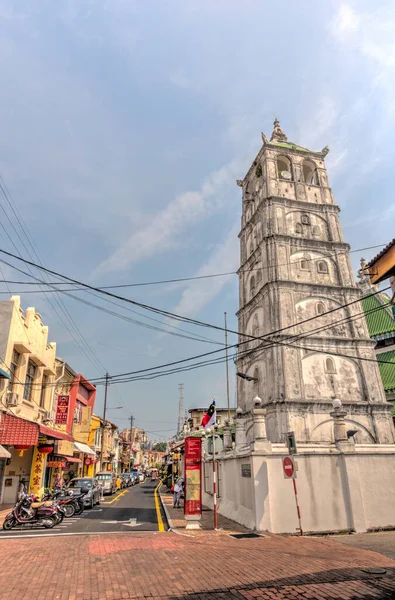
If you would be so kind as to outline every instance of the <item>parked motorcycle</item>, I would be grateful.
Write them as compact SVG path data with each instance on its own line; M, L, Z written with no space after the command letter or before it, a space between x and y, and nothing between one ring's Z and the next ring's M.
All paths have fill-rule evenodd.
M53 491L47 490L43 497L43 501L51 501L55 502L58 508L63 514L67 518L73 517L76 512L77 504L72 496L66 495L64 489L58 488Z
M35 502L35 497L24 493L22 493L12 510L6 517L3 524L3 529L7 531L16 526L36 525L45 527L49 529L54 527L58 523L58 518L57 514L58 510L56 506L47 502Z

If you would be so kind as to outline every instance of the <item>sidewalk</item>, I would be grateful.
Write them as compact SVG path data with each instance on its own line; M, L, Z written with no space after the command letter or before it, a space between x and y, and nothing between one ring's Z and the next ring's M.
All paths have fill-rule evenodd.
M155 600L252 600L257 598L264 600L392 600L395 596L395 561L380 554L348 546L329 539L273 536L239 540L224 534L218 535L203 530L196 538L171 532L157 533L151 532L70 536L46 538L0 539L0 567L1 571L0 600L123 600L148 598ZM363 571L376 568L376 573Z
M169 521L169 527L174 530L185 529L187 523L184 517L183 499L181 502L181 509L173 508L173 494L167 491L166 486L162 485L159 491L162 502L165 508L166 515ZM224 533L235 532L250 532L248 530L239 524L223 516L218 514L218 529L223 530ZM203 508L202 517L200 523L201 529L206 531L214 529L214 518L212 509ZM198 533L194 530L187 533Z
M10 512L14 505L12 504L3 504L1 505L0 506L0 529L7 514Z

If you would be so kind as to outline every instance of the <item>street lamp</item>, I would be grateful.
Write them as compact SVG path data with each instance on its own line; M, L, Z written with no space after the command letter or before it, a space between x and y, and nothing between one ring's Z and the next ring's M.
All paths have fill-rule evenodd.
M256 382L258 381L258 379L254 377L248 375L240 372L237 372L236 375L242 379L243 379L249 382L253 381Z

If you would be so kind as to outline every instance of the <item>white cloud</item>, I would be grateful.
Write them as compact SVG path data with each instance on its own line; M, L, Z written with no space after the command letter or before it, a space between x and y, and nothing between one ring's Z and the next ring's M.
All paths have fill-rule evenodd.
M349 5L342 4L339 9L332 26L333 32L337 37L341 38L345 38L356 31L358 29L360 21L359 17Z
M173 312L186 316L195 315L211 302L221 291L225 285L232 281L232 276L226 276L222 277L196 280L191 282L184 291L178 304ZM218 245L210 258L195 274L196 277L217 273L236 271L239 265L239 245L238 238L239 224L235 224L224 241Z
M105 261L99 266L94 275L124 270L131 265L151 257L159 252L168 250L176 244L175 237L187 228L217 211L222 207L230 184L234 185L234 180L239 173L241 166L239 160L233 160L228 164L210 174L203 183L199 191L188 191L178 196L163 210L155 215L147 225L138 231L133 233L129 239L124 243Z
M395 44L394 40L395 18L395 12L393 8L375 8L374 11L358 13L348 5L342 4L339 9L330 27L332 35L351 52L356 52L368 59L367 68L372 67L373 83L373 88L379 88L384 94L383 107L392 113L395 109L394 95L395 91Z

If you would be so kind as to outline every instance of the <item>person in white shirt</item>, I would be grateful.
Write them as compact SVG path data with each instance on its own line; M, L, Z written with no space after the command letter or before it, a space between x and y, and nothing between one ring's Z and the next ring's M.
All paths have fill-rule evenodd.
M174 492L173 507L176 508L180 508L180 504L181 494L183 490L184 482L183 478L181 476L176 482L174 486Z

